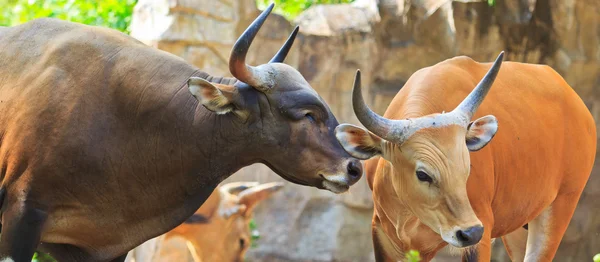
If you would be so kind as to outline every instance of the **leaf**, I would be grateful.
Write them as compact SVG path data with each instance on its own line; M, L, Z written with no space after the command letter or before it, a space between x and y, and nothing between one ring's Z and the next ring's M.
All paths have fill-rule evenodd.
M411 250L405 254L406 261L411 262L417 262L421 261L420 255L418 251L414 250Z
M138 0L125 0L121 1L113 0L94 1L80 0L40 0L36 1L30 0L0 0L0 26L14 26L37 18L46 17L51 17L92 25L108 27L129 33L129 26L134 7Z

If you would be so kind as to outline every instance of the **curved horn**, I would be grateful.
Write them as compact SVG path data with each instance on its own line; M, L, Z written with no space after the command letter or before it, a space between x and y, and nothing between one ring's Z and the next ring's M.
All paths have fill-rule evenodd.
M269 89L272 85L268 80L267 76L259 70L245 63L245 59L249 48L253 40L275 5L271 3L249 26L238 39L234 45L231 54L229 62L229 68L232 75L239 80L253 87L260 89Z
M293 44L297 34L299 30L299 26L296 26L295 28L286 41L279 51L276 54L269 62L270 63L282 63L285 59L291 48Z
M500 69L503 60L504 52L503 50L497 58L492 66L483 78L474 89L457 107L454 111L464 114L469 121L474 114L492 86L497 75Z
M371 110L366 104L362 96L361 83L361 77L360 70L357 70L354 83L352 99L352 105L355 113L359 121L370 131L376 135L386 140L401 143L406 139L407 133L410 126L410 120L392 120L384 118Z

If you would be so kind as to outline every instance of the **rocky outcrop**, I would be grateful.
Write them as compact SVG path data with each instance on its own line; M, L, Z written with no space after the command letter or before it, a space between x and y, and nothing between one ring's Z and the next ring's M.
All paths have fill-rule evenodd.
M298 68L310 83L329 104L340 121L358 124L349 102L353 77L357 68L361 68L367 103L382 114L392 98L415 71L457 55L467 55L478 61L490 61L502 50L507 51L506 60L548 64L558 71L586 102L597 120L600 114L600 0L514 0L496 1L496 6L489 7L486 0L357 0L352 4L312 6L290 23L280 16L271 15L252 47L249 60L252 64L266 63L292 30L292 24L300 24L301 30L292 52L286 62ZM340 195L289 184L281 195L268 201L256 210L256 219L261 235L256 247L249 251L248 261L373 261L370 232L370 218L372 210L370 192L364 179L346 194ZM258 13L253 0L140 0L136 7L132 27L132 35L144 42L179 56L212 74L229 75L227 64L230 49L236 38ZM600 251L600 208L593 203L600 195L600 169L595 168L555 260L560 261L586 261ZM226 181L253 181L266 182L283 180L262 165L254 165L238 172ZM508 261L500 248L494 261ZM496 241L496 248L501 247L501 241ZM446 261L441 255L436 261Z

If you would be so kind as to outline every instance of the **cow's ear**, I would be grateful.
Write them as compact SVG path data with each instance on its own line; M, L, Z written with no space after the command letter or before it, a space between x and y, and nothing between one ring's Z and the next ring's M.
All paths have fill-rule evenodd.
M496 118L492 115L488 115L480 118L474 121L469 124L466 136L466 142L467 146L470 151L476 151L481 149L489 143L496 133L498 129L498 123Z
M348 124L340 124L335 131L336 137L345 150L354 157L364 160L382 154L382 143L384 140L365 129L360 127Z
M232 103L233 93L232 91L217 87L217 85L213 84L202 78L196 77L191 77L188 81L188 87L190 92L203 106L209 110L218 114L225 114L233 111L235 108L234 104Z

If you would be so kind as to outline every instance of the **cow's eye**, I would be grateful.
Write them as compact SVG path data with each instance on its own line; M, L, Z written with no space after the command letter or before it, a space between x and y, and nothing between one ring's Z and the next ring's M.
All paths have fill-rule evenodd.
M314 123L316 122L315 117L310 113L306 113L305 116L308 120Z
M423 171L417 171L416 174L417 177L420 181L425 182L431 183L432 182L432 178L426 173Z

